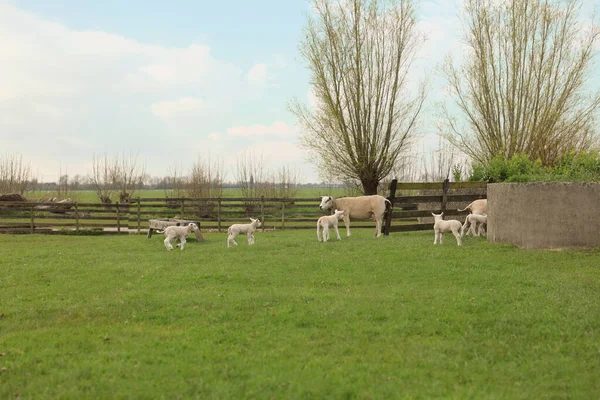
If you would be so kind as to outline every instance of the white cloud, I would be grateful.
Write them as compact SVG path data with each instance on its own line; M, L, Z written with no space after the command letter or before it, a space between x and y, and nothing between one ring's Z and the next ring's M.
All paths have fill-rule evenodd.
M98 31L77 31L20 10L8 4L0 4L0 63L3 67L3 73L0 77L0 100L28 97L71 97L91 91L98 93L131 93L164 90L177 86L195 84L202 88L227 90L243 84L243 71L234 65L214 58L209 46L201 44L193 44L183 48L170 48L142 43L119 35Z
M265 83L267 78L267 64L257 64L252 67L248 73L248 83L252 85L261 85Z
M276 121L268 126L259 124L246 126L233 126L226 131L229 136L240 136L244 137L249 136L263 136L268 135L287 136L293 134L296 130L285 123L280 121Z
M168 119L183 115L192 115L199 112L203 109L203 102L200 98L183 97L173 101L164 101L152 104L151 108L153 113L161 118Z

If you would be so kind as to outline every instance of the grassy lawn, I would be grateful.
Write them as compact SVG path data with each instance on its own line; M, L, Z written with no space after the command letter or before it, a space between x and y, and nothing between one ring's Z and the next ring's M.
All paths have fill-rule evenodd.
M148 240L144 235L87 237L79 236L0 235L0 399L26 398L97 399L144 398L255 399L444 398L494 399L571 398L600 398L600 250L557 252L520 250L508 245L489 244L480 238L466 238L461 249L450 234L443 245L433 246L433 232L400 233L374 240L373 229L353 229L353 236L339 242L317 243L315 231L256 232L256 245L249 247L243 237L238 237L239 247L226 249L226 233L205 233L206 244L189 241L184 251L166 252L160 234Z

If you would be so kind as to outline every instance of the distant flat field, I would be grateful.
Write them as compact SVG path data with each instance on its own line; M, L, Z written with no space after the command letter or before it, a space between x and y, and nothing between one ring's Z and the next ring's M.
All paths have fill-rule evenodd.
M330 195L336 197L348 195L347 191L342 188L334 188L330 190L325 188L299 188L296 197L301 198L317 198L323 195ZM67 196L61 196L61 198L69 197L75 201L84 203L99 202L98 197L95 191L87 190L70 191ZM168 195L173 198L169 191L161 190L142 190L134 192L134 197L149 198L164 198ZM25 193L25 197L30 198L34 198L57 197L57 193L52 191L34 191ZM224 188L222 194L222 198L242 198L243 196L241 189L233 188ZM116 200L119 196L114 196Z

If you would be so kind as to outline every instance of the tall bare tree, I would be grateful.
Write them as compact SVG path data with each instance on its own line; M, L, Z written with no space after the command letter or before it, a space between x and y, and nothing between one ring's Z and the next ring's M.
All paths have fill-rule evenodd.
M168 167L167 172L167 176L164 177L163 188L166 198L179 198L184 197L185 193L186 178L182 175L182 171L183 167L176 165L172 167Z
M127 157L124 154L120 157L116 156L111 160L105 152L104 157L96 157L94 154L93 165L93 171L90 178L102 203L112 203L113 192L117 192L119 196L119 203L129 202L135 191L142 186L145 173L145 168L144 164L139 162L136 155Z
M22 156L12 155L7 155L3 157L0 156L0 194L18 193L22 195L26 191L32 180L31 177L31 171L30 166L25 164L23 161Z
M142 186L145 173L145 164L139 161L137 155L130 155L127 157L123 153L121 157L115 157L110 169L113 186L119 191L119 203L128 203L138 189Z
M217 161L211 163L210 159L204 162L199 159L191 168L187 189L188 196L192 198L213 198L222 197L224 177L224 167L222 162Z
M92 173L90 177L100 201L103 203L107 204L112 202L112 193L114 192L113 175L112 170L113 166L109 160L106 152L103 157L99 157L93 156Z
M457 65L449 56L442 69L456 104L455 112L445 106L442 119L447 123L447 136L476 162L486 163L498 154L508 158L523 152L533 159L541 159L544 165L552 165L564 151L588 149L597 141L595 118L600 102L600 95L586 90L595 46L600 32L592 19L588 25L580 19L581 0L465 0L463 19L467 52L463 64Z
M237 158L237 167L235 173L235 179L242 192L242 196L246 198L257 198L261 196L268 196L267 183L268 185L268 173L266 167L266 161L262 154L244 153Z
M307 62L313 90L319 103L312 109L297 100L291 102L289 108L296 116L303 131L302 144L310 153L312 160L320 169L323 176L332 176L340 180L354 180L360 182L365 194L375 194L380 181L388 176L400 156L409 146L425 97L425 85L421 83L415 95L410 96L408 73L416 54L425 38L417 32L413 0L349 0L345 1L313 0L314 17L309 17L300 46L300 52Z

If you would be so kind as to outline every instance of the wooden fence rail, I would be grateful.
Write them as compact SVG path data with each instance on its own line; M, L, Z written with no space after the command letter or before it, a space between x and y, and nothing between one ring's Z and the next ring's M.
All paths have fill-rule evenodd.
M433 223L414 221L414 218L422 218L431 219L431 212L439 213L444 211L444 217L465 216L467 212L459 212L457 208L448 208L448 204L464 204L463 208L474 200L487 198L487 182L451 182L447 181L432 183L399 183L394 179L390 185L390 194L388 198L392 204L392 209L387 213L384 228L384 234L388 236L390 232L413 231L433 229ZM471 190L478 189L482 193L472 194L453 194L460 190ZM439 190L440 194L433 195L427 194L421 195L421 191L430 191ZM413 218L413 223L406 222L408 218ZM402 190L402 195L396 196L398 190ZM396 221L393 227L391 221ZM408 194L405 192L417 192ZM407 205L412 206L407 209Z
M203 230L224 231L230 224L248 221L248 217L259 218L264 221L262 229L315 229L316 219L327 213L318 209L321 198L135 198L128 204L72 203L0 202L0 232L31 233L55 233L64 230L101 230L105 233L140 233L148 229L150 219L179 218L198 222ZM390 187L390 199L393 204L392 212L388 213L384 230L385 235L395 231L429 229L433 224L418 224L418 218L430 216L431 211L445 210L448 203L470 201L480 198L485 198L485 195L452 194L453 189L486 188L485 183L398 183L394 181ZM352 227L373 227L373 220L360 221L352 221ZM441 190L440 195L420 194L422 190L437 190ZM434 210L421 209L419 205L424 203L435 204ZM456 215L461 213L446 209L446 215Z

